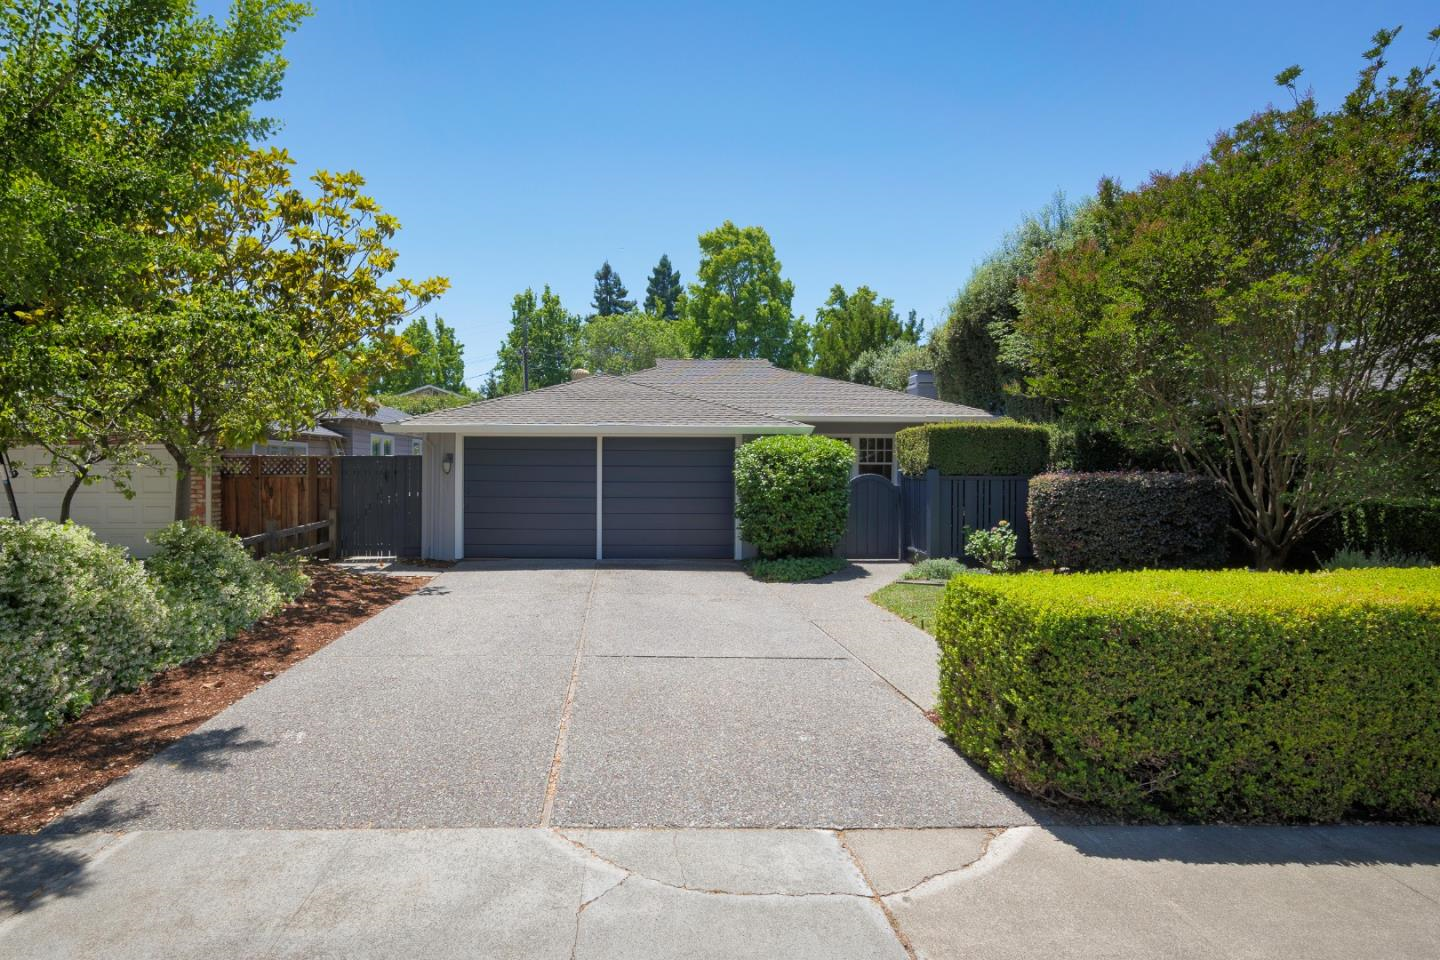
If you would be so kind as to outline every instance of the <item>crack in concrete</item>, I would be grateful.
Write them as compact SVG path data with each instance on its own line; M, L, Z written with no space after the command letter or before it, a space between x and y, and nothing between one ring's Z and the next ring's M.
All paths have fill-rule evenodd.
M576 960L582 920L586 910L593 904L602 898L625 884L630 879L630 875L626 875L616 882L590 898L582 900L577 909L575 919L575 926L570 955L570 960Z
M886 920L893 934L909 960L918 960L918 955L912 943L888 905L876 889L862 862L846 839L845 830L835 832L836 839L850 858L870 894L867 899L874 903Z
M1007 860L1023 843L1035 826L993 828L988 831L979 856L966 864L931 875L904 889L883 895L886 899L912 896L926 887L941 885L965 875L979 875L987 872Z
M988 854L995 839L1005 832L1008 828L1001 827L987 829L981 845L979 854L972 860L955 867L948 868L926 876L909 886L896 890L886 892L880 895L887 898L904 896L929 883L961 872L971 868L983 861Z
M600 571L598 567L593 570L579 632L570 679L563 704L543 802L538 827L548 828L551 823L561 767L563 763L568 740L568 735L584 652L590 618Z
M550 828L550 832L594 860L625 874L625 880L635 878L673 890L704 895L750 898L776 898L803 899L844 897L853 899L874 900L871 894L859 894L840 891L824 891L797 893L778 891L740 891L693 886L685 878L683 865L681 869L683 883L679 884L652 876L612 860L581 841L566 835L560 829Z

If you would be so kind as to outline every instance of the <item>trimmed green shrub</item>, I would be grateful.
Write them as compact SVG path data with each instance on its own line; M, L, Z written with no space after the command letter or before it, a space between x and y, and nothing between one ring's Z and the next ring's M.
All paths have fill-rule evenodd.
M1030 539L1037 559L1042 565L1088 570L1218 566L1224 563L1229 512L1228 498L1218 482L1201 476L1158 472L1066 474L1043 474L1030 480L1028 512Z
M795 556L772 559L756 559L745 563L746 569L753 578L766 582L799 582L817 579L839 571L849 565L847 560L833 556Z
M1305 536L1292 553L1292 559L1299 565L1313 565L1326 560L1344 548L1371 553L1425 556L1432 562L1440 563L1440 499L1374 500L1350 506L1325 521Z
M309 581L294 565L252 558L235 536L206 526L176 522L154 533L148 538L158 549L144 562L167 609L167 630L170 636L168 666L214 651L219 643L302 594Z
M1003 419L986 421L940 423L907 428L896 433L897 455L902 471L910 476L922 476L932 467L944 475L991 476L1033 475L1045 469L1049 458L1049 432L1044 426Z
M960 560L949 558L929 558L918 562L911 566L902 576L902 580L948 580L952 577L966 572L967 568Z
M120 549L100 543L88 527L37 520L21 523L0 519L0 759L37 742L56 727L116 691L134 689L157 672L213 650L217 644L302 593L308 580L296 568L252 560L233 537L204 527L175 524L152 536L159 549L145 564L129 559Z
M127 558L122 550L99 542L87 527L36 520L20 523L0 518L0 758L38 742L48 731L119 689L132 689L151 674L154 661L163 658L166 638L161 628L166 613L141 565Z
M942 727L958 749L1015 788L1048 800L1091 805L1120 816L1150 820L1333 821L1350 815L1440 822L1440 568L1306 574L1190 571L954 578L947 587L936 618L941 660L939 714Z
M756 547L762 557L829 555L845 532L849 505L848 485L854 460L853 448L843 441L820 436L781 436L764 437L745 444L735 454L736 511L743 539Z

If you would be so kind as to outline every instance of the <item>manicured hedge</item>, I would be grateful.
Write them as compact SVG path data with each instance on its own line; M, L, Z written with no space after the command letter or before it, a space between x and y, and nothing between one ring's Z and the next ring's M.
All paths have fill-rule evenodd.
M744 444L735 454L736 512L743 540L755 546L762 557L829 555L844 535L848 518L848 485L855 455L850 445L837 439L813 436L768 436Z
M1225 560L1229 505L1221 484L1211 479L1192 475L1158 472L1062 473L1039 475L1030 481L1028 515L1031 541L1037 560L1044 566L1096 570L1218 566Z
M1440 568L1304 574L1190 571L957 578L948 585L937 615L937 639L941 648L940 722L959 750L1016 788L1050 800L1090 805L1118 815L1149 820L1332 821L1351 815L1440 822Z
M155 535L160 548L146 565L128 558L121 550L98 542L88 527L39 520L20 523L0 519L0 759L37 742L53 729L116 691L134 688L161 670L212 650L219 642L298 595L307 581L299 572L249 558L233 537L212 530L175 524Z
M1433 562L1440 563L1440 499L1404 499L1400 500L1375 500L1351 506L1323 522L1318 528L1306 535L1292 552L1292 558L1297 565L1312 566L1323 562L1345 547L1366 552L1425 556Z
M902 471L912 476L922 476L932 467L944 475L995 476L1033 475L1045 469L1049 458L1049 432L1041 425L997 419L985 421L933 424L903 429L896 434L897 455Z

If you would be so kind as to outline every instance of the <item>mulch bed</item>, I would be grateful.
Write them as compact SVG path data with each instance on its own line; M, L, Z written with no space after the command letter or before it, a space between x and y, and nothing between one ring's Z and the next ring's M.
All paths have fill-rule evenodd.
M0 833L28 833L37 831L72 805L88 797L247 694L385 608L424 586L429 578L355 574L335 567L313 566L311 589L294 603L243 632L211 654L158 675L137 691L113 695L27 752L0 762Z

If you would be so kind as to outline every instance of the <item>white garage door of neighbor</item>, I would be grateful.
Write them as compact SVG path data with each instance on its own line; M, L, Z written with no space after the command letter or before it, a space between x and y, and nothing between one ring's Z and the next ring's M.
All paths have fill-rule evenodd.
M78 490L72 504L72 520L93 529L100 540L126 548L136 557L145 557L153 550L146 540L146 534L169 523L173 517L175 481L172 460L163 447L153 446L145 449L164 468L146 467L133 469L130 482L136 496L128 500L110 481L104 479ZM22 466L14 487L23 520L39 517L58 519L63 495L69 481L68 476L37 477L32 474L31 466L50 462L48 455L40 448L24 447L9 451L12 459ZM97 475L106 473L109 465L102 463L96 469Z

